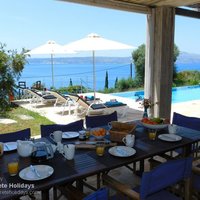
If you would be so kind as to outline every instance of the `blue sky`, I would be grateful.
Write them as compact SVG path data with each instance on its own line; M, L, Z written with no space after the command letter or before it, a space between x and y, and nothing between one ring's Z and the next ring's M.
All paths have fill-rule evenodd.
M34 48L44 43L49 40L54 40L58 43L63 45L76 40L80 39L93 32L97 33L105 38L114 40L135 46L138 46L145 42L146 38L146 15L142 14L93 7L59 1L45 0L38 1L32 0L7 0L1 2L0 22L1 20L0 42L7 44L7 49L16 49L20 50L23 47L30 49ZM176 18L175 41L181 51L200 54L199 36L200 34L200 20L177 16ZM101 55L110 56L114 55L121 56L130 56L130 51L126 51L111 51L98 52L97 55ZM80 53L76 56L81 56L90 55L90 53Z

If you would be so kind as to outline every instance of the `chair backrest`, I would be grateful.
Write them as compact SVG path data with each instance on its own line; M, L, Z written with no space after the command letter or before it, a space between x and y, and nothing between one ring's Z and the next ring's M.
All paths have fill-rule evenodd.
M173 160L167 162L160 165L156 168L149 172L144 172L142 178L140 190L140 196L141 200L142 200L146 199L149 195L153 194L161 190L182 180L190 177L192 168L192 157L188 157L188 158Z
M52 132L57 131L59 130L64 132L67 131L79 131L83 129L83 120L78 120L80 121L76 121L69 124L63 125L58 124L46 125L42 125L40 126L41 130L41 137L48 137Z
M200 131L200 118L194 117L190 117L182 115L178 113L174 112L173 117L172 123L183 127L189 128Z
M30 139L31 133L30 128L28 128L26 129L14 132L7 133L3 134L0 134L0 142L8 142L20 140Z
M75 94L68 94L69 97L81 106L87 109L89 108L90 104L84 100L84 99L79 96Z
M113 113L107 115L91 116L87 116L85 117L86 123L86 127L88 128L92 128L97 127L109 125L107 124L112 121L116 121L118 120L117 113L115 110Z
M55 97L61 102L61 101L65 103L66 102L69 100L67 99L63 96L62 95L55 91L49 91L47 92Z
M108 189L106 188L102 188L100 189L84 198L83 200L108 200Z

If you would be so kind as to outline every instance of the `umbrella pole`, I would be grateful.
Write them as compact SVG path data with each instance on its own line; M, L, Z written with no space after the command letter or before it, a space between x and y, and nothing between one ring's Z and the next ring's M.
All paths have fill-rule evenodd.
M94 97L94 102L96 98L96 75L95 62L95 51L94 50L92 51L93 57L93 83Z
M54 66L53 59L53 54L51 54L51 58L52 72L52 86L54 89L54 75L53 64Z

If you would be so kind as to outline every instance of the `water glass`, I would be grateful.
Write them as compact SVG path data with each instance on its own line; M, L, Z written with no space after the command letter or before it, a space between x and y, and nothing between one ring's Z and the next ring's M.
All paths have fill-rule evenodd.
M7 165L8 171L10 175L10 176L14 176L17 175L19 168L19 163L18 159L13 159L9 161Z

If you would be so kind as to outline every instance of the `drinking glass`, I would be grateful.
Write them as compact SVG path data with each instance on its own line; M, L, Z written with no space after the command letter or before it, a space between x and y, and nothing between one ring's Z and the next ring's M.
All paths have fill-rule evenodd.
M96 154L99 156L103 156L105 151L105 145L102 143L97 143L96 146Z
M7 165L9 174L11 175L9 176L14 176L18 173L19 167L19 163L18 159L13 159L9 161Z
M156 129L148 129L148 136L150 140L155 140L156 139L156 135L157 131Z

